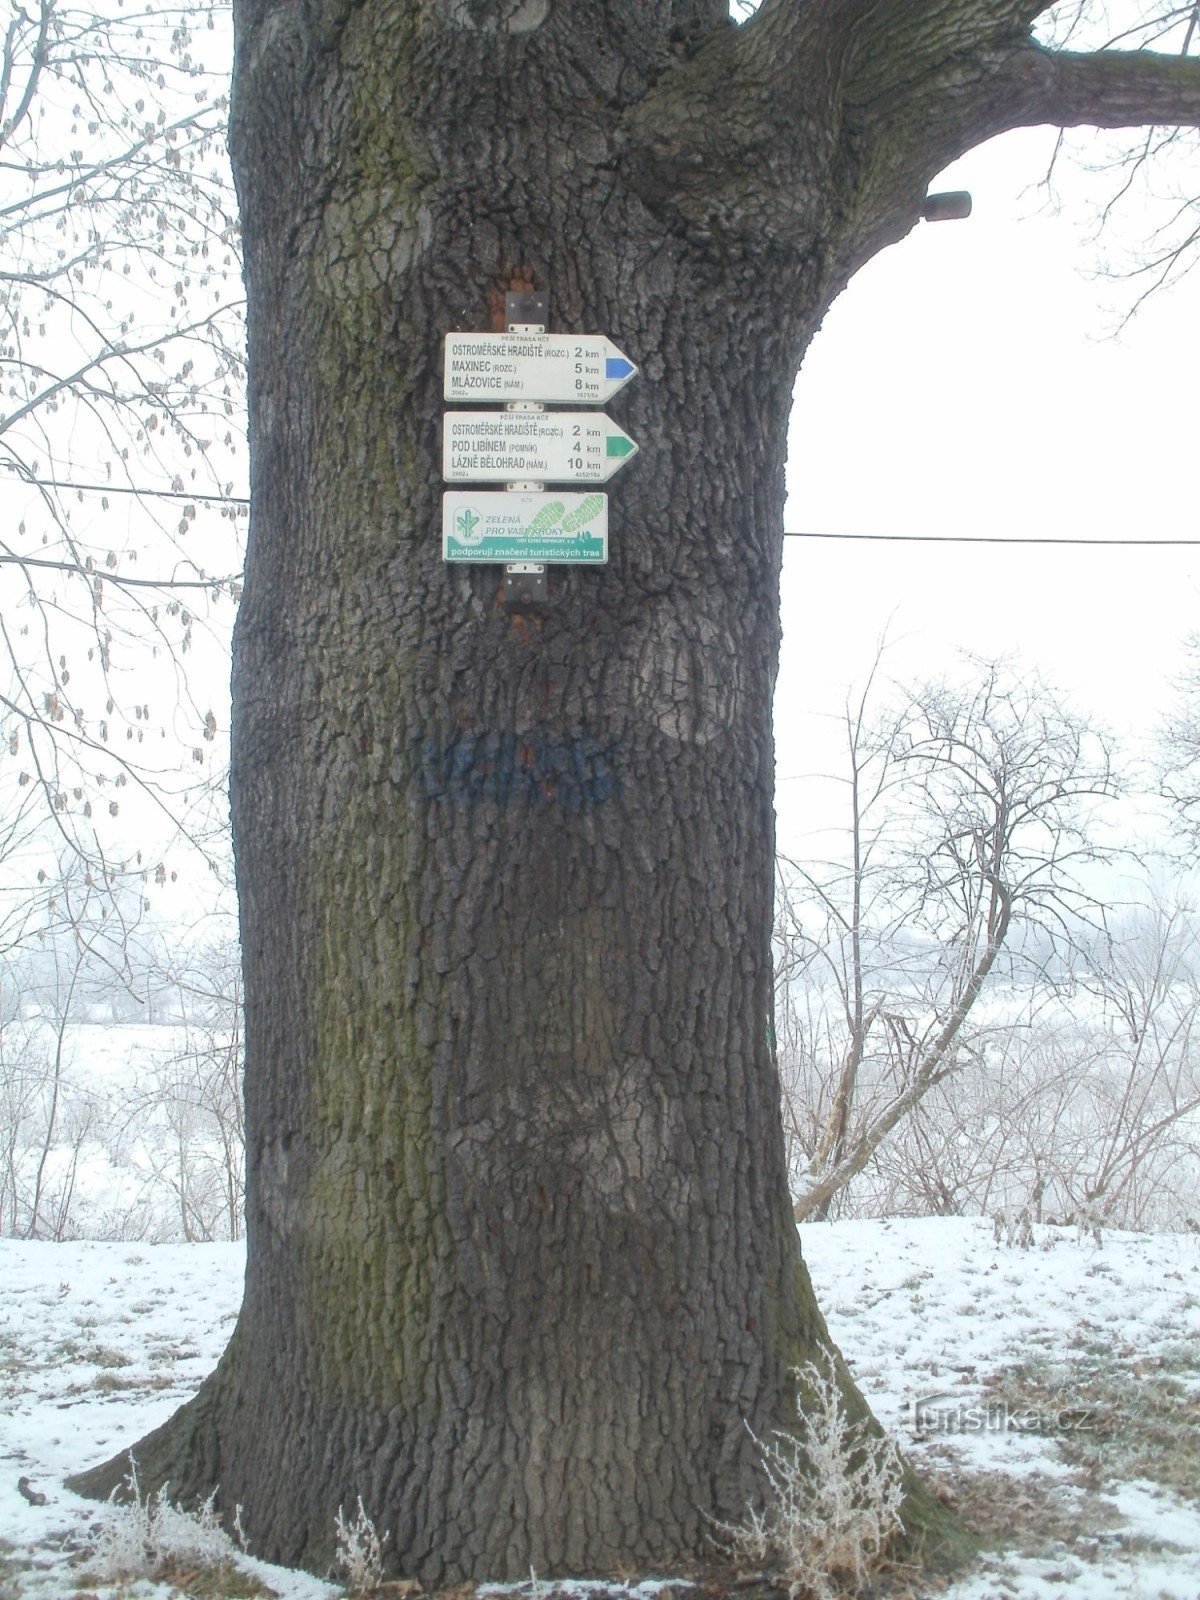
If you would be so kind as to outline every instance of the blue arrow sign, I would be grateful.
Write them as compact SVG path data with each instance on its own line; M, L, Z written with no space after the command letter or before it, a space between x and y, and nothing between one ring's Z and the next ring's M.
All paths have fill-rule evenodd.
M635 366L623 356L606 358L605 366L606 370L607 381L619 383L634 375L637 370Z
M452 402L498 403L541 402L555 404L602 405L639 372L637 366L605 335L529 334L511 333L446 334L445 341L444 398Z

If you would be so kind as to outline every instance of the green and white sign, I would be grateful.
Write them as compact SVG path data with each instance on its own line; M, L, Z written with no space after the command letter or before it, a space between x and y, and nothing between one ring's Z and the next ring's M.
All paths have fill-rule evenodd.
M537 481L603 483L622 467L638 449L632 438L602 412L544 412L458 411L444 414L443 476L449 482L533 480Z
M443 552L446 562L513 564L519 562L601 564L607 561L608 523L608 498L603 493L529 493L485 491L447 491L443 497Z

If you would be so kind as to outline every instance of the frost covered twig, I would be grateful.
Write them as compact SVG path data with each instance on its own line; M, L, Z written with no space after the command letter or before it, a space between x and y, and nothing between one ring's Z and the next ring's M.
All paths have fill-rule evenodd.
M739 1524L716 1524L732 1551L758 1565L775 1568L787 1582L791 1599L811 1595L816 1600L836 1600L837 1595L858 1594L891 1536L900 1528L903 1497L901 1464L893 1442L870 1434L864 1424L852 1424L845 1414L831 1357L826 1368L810 1363L795 1375L810 1399L800 1410L796 1435L777 1432L767 1441L752 1433L768 1485L767 1503Z
M157 1492L143 1499L138 1482L136 1464L131 1458L129 1474L122 1487L111 1495L109 1513L92 1534L85 1554L89 1573L102 1582L119 1582L154 1577L165 1568L198 1565L220 1566L231 1561L236 1551L223 1530L215 1508L216 1489L193 1515L170 1503L166 1482ZM116 1503L116 1496L123 1491L130 1497L126 1503Z
M334 1562L335 1568L344 1576L351 1591L358 1593L369 1593L379 1587L383 1579L382 1546L388 1535L380 1536L365 1509L360 1495L357 1515L351 1522L346 1519L340 1505L335 1520L336 1548Z

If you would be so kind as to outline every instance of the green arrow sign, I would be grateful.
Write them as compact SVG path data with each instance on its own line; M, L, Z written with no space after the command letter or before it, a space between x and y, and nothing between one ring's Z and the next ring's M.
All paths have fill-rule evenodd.
M634 441L605 414L594 412L505 412L458 411L444 414L443 474L447 482L536 481L602 483L612 476L638 450Z

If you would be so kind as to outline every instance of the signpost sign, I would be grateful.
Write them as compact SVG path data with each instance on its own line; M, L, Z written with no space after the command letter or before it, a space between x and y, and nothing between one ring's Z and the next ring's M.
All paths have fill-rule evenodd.
M446 401L488 403L496 409L447 411L443 420L443 477L448 483L473 485L443 493L443 557L449 563L495 563L505 567L504 605L507 610L546 604L548 564L605 564L608 558L608 496L599 492L544 489L546 484L603 485L638 450L635 441L602 412L594 410L545 411L546 404L598 407L637 375L638 368L603 334L545 334L546 302L522 291L506 296L507 333L454 333L445 335L444 394ZM503 493L479 485L507 484Z
M444 414L443 473L447 482L514 482L518 481L604 483L638 450L633 439L601 412L488 412L458 411Z
M539 402L586 405L603 404L637 374L638 369L605 335L525 334L509 333L453 333L445 335L444 399L456 402Z
M446 492L443 497L443 555L446 562L503 563L569 563L602 564L607 561L608 521L608 497L601 493L532 493L469 490Z

